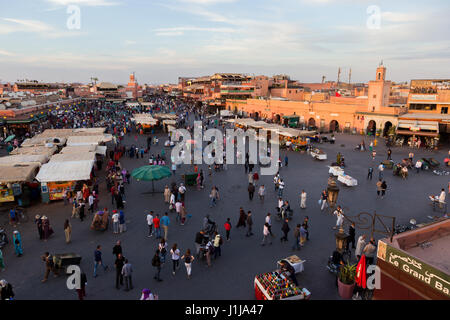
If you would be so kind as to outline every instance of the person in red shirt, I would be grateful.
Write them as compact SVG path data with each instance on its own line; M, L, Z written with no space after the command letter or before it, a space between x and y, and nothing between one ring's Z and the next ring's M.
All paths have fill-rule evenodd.
M161 237L160 221L159 214L155 214L157 215L153 218L153 223L155 230L156 239L162 238Z
M110 190L111 193L112 205L114 204L114 201L116 190L115 186L113 185Z
M230 239L230 235L231 227L230 218L227 218L227 220L224 225L224 227L226 231L226 238L228 242Z

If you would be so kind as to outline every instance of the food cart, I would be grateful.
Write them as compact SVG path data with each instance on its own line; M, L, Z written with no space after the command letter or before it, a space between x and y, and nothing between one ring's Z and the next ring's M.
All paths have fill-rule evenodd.
M256 276L254 280L254 284L255 296L256 300L306 300L310 298L311 294L306 288L301 288L296 286L289 278L285 273L281 273L277 271L261 274Z
M18 201L19 205L27 205L29 201L30 192L25 192L31 188L30 185L39 169L39 163L24 163L22 164L15 164L7 166L5 165L0 166L0 203Z
M73 253L66 253L64 254L55 254L53 255L53 259L54 265L56 269L66 269L68 266L73 265L79 265L82 257L80 255Z
M329 166L330 170L329 168L329 174L332 174L334 176L339 176L344 174L344 169L340 168L342 167L334 166Z
M317 148L313 148L311 151L311 155L314 159L319 160L327 160L327 154L321 150Z
M304 271L304 263L307 261L301 259L297 256L296 255L292 255L292 256L285 258L281 260L277 261L277 268L281 268L281 262L284 261L285 261L291 265L294 269L296 274Z
M350 187L357 186L357 180L348 175L347 176L344 172L342 175L339 175L337 180L346 185Z

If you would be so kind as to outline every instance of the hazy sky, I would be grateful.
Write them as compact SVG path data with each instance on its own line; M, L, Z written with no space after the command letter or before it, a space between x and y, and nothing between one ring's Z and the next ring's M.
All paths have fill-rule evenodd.
M0 0L0 81L15 81L19 79L30 79L47 81L88 82L93 75L103 81L126 83L130 73L134 71L139 83L176 83L178 76L198 76L221 72L236 72L271 75L285 73L298 80L308 82L320 82L323 74L330 80L336 80L338 67L342 68L342 81L348 81L348 70L352 67L352 81L365 82L375 77L375 69L381 59L388 68L387 78L396 81L408 81L415 78L450 78L450 0L387 0L158 0ZM367 22L370 17L367 10L373 4L381 9L380 29L368 29ZM66 24L71 14L67 12L69 5L76 5L80 10L80 29L69 29Z

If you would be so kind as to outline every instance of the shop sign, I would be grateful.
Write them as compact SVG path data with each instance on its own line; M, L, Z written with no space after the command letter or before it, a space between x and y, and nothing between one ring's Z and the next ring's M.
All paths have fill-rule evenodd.
M400 250L395 248L380 240L378 246L377 257L385 262L406 273L417 280L434 289L444 294L450 298L450 275L447 274L425 263L418 259L412 257Z
M338 117L339 115L340 114L332 113L329 115L333 117Z
M411 98L411 100L423 100L432 101L436 101L437 97L436 95L412 95Z

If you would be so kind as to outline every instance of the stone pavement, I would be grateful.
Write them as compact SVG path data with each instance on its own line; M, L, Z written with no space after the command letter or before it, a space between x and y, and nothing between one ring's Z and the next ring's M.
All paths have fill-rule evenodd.
M207 268L205 262L196 260L193 265L192 278L187 280L183 262L175 276L172 275L172 264L169 253L161 274L162 282L155 282L151 259L157 246L155 238L147 238L146 212L152 210L161 215L169 208L164 203L162 193L150 194L151 182L133 182L125 188L126 199L125 212L128 231L122 235L113 235L111 228L104 233L89 230L92 217L91 213L83 223L76 219L71 219L73 230L71 244L66 244L64 238L63 223L71 214L71 207L59 202L35 205L27 209L29 221L18 226L23 238L24 254L21 258L16 257L11 242L3 251L7 270L0 275L14 285L17 299L77 299L76 292L68 290L65 284L67 277L49 278L48 283L42 284L44 265L39 257L46 251L53 253L75 252L83 256L81 267L88 274L87 299L139 299L142 288L148 288L159 294L161 299L197 299L201 300L218 299L254 299L253 280L256 274L267 272L276 269L276 261L294 253L306 260L304 272L298 275L298 282L312 292L312 299L339 299L333 276L326 269L327 260L335 247L334 227L336 220L330 213L320 212L317 202L322 189L326 188L329 164L334 161L339 150L344 156L346 164L345 172L358 180L358 187L349 188L338 182L340 190L338 203L348 210L345 214L354 215L363 211L397 217L397 223L407 223L413 217L419 222L428 222L427 216L433 213L427 198L430 194L438 195L442 187L447 189L450 176L437 176L430 172L411 173L407 181L392 175L392 170L386 170L384 176L388 186L387 195L382 201L376 197L377 165L386 158L386 147L378 145L376 162L372 160L368 152L359 152L352 150L361 140L361 136L342 135L337 134L335 145L325 144L319 145L328 155L328 160L322 162L314 160L306 154L289 152L289 166L281 168L280 173L285 182L284 198L289 200L294 211L294 220L290 223L291 231L306 215L310 217L310 240L300 251L292 252L292 230L289 235L289 243L280 243L281 223L273 219L273 230L277 237L271 246L260 246L265 215L270 211L274 216L278 198L274 192L272 176L261 176L258 186L262 183L266 186L266 199L262 204L257 196L250 202L247 191L248 182L243 165L228 165L228 171L215 173L210 178L204 165L205 189L197 191L195 187L188 187L186 198L187 212L193 216L183 227L175 222L175 213L170 213L169 246L176 242L183 254L187 248L194 250L194 234L201 229L204 216L209 213L212 219L218 223L220 232L224 234L223 224L228 216L232 221L231 242L224 241L222 256L212 263L212 268ZM112 247L118 239L122 240L124 255L134 267L133 282L135 289L129 292L115 289L115 273L113 265ZM40 242L33 219L36 214L47 215L55 232L48 242ZM247 230L235 228L241 207L253 212L253 238L244 237ZM101 244L103 248L103 259L111 269L105 273L101 269L97 278L93 279L93 253L97 244ZM155 188L162 191L165 185L173 181L181 182L181 174L189 170L185 166L178 170L175 176L155 183ZM219 187L221 199L215 208L209 209L209 192L213 184ZM121 164L130 171L137 167L147 164L148 156L142 160L122 158ZM415 150L416 158L424 156L433 157L442 163L448 150L435 152ZM100 206L112 209L110 196L103 182L100 186ZM394 147L392 157L396 162L407 157L410 149ZM299 194L303 188L308 193L307 209L299 210ZM371 164L375 168L373 181L366 181L367 169ZM159 153L165 138L161 138L159 147L152 146L150 153ZM145 146L146 136L138 136L138 142ZM135 143L134 136L125 138L128 145ZM5 223L7 216L0 216L0 225ZM13 228L7 224L8 236L12 234ZM366 231L357 229L357 236ZM366 147L370 143L366 137Z

